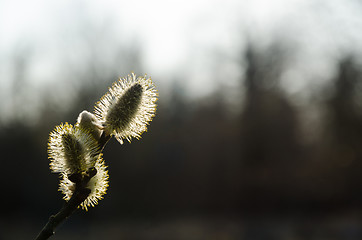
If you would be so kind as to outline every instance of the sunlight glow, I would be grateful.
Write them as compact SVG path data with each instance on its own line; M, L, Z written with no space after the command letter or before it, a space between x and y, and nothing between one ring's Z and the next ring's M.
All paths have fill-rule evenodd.
M252 1L226 0L198 0L194 1L180 0L171 1L165 0L148 1L144 0L126 1L109 0L71 1L52 2L44 0L27 1L23 0L5 0L0 2L0 93L5 99L13 92L16 75L13 63L21 58L25 51L30 50L27 54L26 77L23 81L36 91L43 87L69 82L77 82L72 78L72 71L91 71L89 59L101 59L104 72L111 72L106 67L113 63L115 68L127 68L127 72L141 70L134 69L132 56L122 52L116 53L118 46L135 47L140 54L140 65L145 73L152 75L158 81L160 89L169 88L176 81L181 81L191 98L198 98L210 94L219 86L227 87L240 85L240 78L243 74L244 66L237 68L236 64L242 65L244 60L239 58L248 40L259 47L267 49L269 45L279 41L282 45L289 44L291 60L293 75L300 75L292 80L283 79L281 83L291 93L310 91L315 84L316 75L321 82L329 78L332 74L334 60L346 52L362 52L362 34L354 29L362 29L361 6L356 0L341 1L307 0L258 0ZM23 93L31 101L36 101L37 94ZM7 112L8 105L0 101L0 110ZM233 69L237 71L225 73L225 69ZM123 65L129 59L129 65ZM118 53L120 58L114 58Z

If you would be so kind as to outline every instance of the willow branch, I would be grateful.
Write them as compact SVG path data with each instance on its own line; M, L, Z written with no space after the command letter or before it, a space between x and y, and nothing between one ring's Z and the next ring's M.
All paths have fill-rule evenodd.
M104 148L107 142L110 140L111 136L108 134L106 134L106 131L103 131L101 135L99 140L98 141L100 150L103 151Z
M56 214L50 217L48 222L41 231L37 237L36 240L45 240L54 235L55 230L57 226L67 219L78 207L88 196L90 194L90 190L86 188L78 188L80 189L76 190L69 201L65 203L64 207Z

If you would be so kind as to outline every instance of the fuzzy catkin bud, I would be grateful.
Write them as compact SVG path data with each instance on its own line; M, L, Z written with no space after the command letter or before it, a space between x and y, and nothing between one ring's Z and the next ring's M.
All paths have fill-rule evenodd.
M137 112L137 109L140 103L143 91L141 84L135 84L125 91L110 108L106 116L105 122L110 129L116 129L121 132L124 131L131 122Z
M82 111L79 115L75 126L79 128L89 132L97 141L99 140L102 133L103 127L101 122L99 122L95 115L87 111Z
M108 173L107 168L104 163L104 161L100 155L97 161L94 166L96 170L96 175L91 178L85 187L90 190L88 197L80 205L82 209L88 210L88 207L92 206L93 207L98 204L98 201L102 199L106 192L108 185L108 180L109 176ZM64 194L64 200L68 201L72 196L75 190L75 184L71 181L66 173L62 173L62 178L60 184L59 190Z
M81 170L86 168L84 158L85 153L81 144L76 138L75 134L65 133L61 135L62 146L63 144L64 148L64 153L65 163L70 170L71 168L71 172L81 172Z
M151 79L144 76L139 78L133 73L125 78L121 79L114 84L95 106L95 114L98 119L98 121L104 123L104 131L109 135L113 135L122 144L124 139L130 141L132 137L139 138L143 132L147 130L147 126L155 114L156 110L156 104L158 93Z
M71 124L66 123L56 126L55 130L51 132L48 145L48 153L51 160L50 165L51 170L56 173L63 173L71 174L78 173L86 171L94 166L100 153L97 141L87 132L83 130L78 128L74 128Z

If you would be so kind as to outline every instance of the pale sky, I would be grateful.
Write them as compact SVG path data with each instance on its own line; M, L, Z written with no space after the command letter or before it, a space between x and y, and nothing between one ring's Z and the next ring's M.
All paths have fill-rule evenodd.
M82 46L72 34L79 30L79 19L86 18L89 25L101 28L109 25L116 38L112 40L127 44L134 41L142 47L144 69L160 86L167 86L177 77L183 81L192 95L205 95L211 93L216 86L223 86L233 88L238 85L241 72L239 62L246 34L250 40L261 46L267 45L278 37L289 42L296 56L291 61L291 67L282 81L287 91L297 93L316 85L316 75L321 82L334 74L334 59L344 52L362 53L362 5L356 0L193 0L157 0L153 1L141 0L126 1L108 0L59 1L39 0L0 0L0 94L5 97L13 76L11 59L17 51L29 51L31 56L31 64L28 74L28 83L36 90L42 85L48 85L60 80L56 76L62 74L59 61L61 54L75 54ZM224 72L219 83L211 82L216 70ZM6 110L6 106L1 102L0 111Z

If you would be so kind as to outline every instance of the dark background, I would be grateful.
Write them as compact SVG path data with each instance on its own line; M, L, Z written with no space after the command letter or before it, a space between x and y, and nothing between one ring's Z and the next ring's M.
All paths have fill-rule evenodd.
M50 173L47 152L48 133L63 121L74 124L79 113L85 109L92 112L94 104L120 75L130 69L149 72L159 89L159 100L156 115L142 139L121 145L113 138L105 147L104 158L109 168L110 182L108 192L95 208L77 212L58 228L54 239L278 239L339 239L347 240L362 239L362 86L361 55L347 50L330 59L334 66L328 79L323 81L315 77L314 81L320 83L305 97L302 105L284 88L282 82L294 56L289 44L276 37L272 44L262 47L245 35L246 40L236 52L238 57L233 60L238 68L237 87L227 87L222 84L210 93L196 99L190 96L182 80L190 77L188 72L176 76L154 75L142 65L141 47L114 48L115 61L113 66L105 64L101 58L90 58L81 66L63 63L65 81L57 82L58 86L67 85L66 99L59 98L57 86L51 86L47 92L39 93L42 103L35 113L36 122L25 111L32 104L27 102L26 93L33 90L27 86L29 54L21 49L15 53L11 61L15 73L9 80L13 94L5 102L13 112L0 124L1 179L1 192L0 239L33 239L51 216L59 210L64 202L58 189L58 175ZM225 75L230 74L218 69L211 82L226 82ZM168 89L161 85L168 79L174 80ZM95 49L99 41L90 41L89 50ZM225 60L218 58L220 64Z
M295 237L302 239L321 239L328 236L334 239L357 239L361 237L362 169L362 111L358 104L358 90L361 80L359 66L352 56L347 56L339 61L337 74L326 87L335 89L326 98L315 100L325 110L325 117L321 120L318 138L308 141L302 126L302 119L305 112L292 105L277 83L278 79L270 78L270 71L283 68L268 54L257 55L251 46L244 56L248 66L243 83L245 87L245 101L238 115L227 113L225 103L218 93L197 103L188 104L181 89L175 87L171 100L165 103L160 92L160 100L156 116L141 140L121 145L113 139L106 145L104 157L109 167L110 186L104 200L87 212L78 212L62 226L56 239L79 239L81 235L91 238L119 239L120 235L127 239L224 239L291 239ZM56 109L50 106L42 111L42 120L30 127L17 120L1 128L0 136L2 157L2 198L1 231L2 239L15 239L25 233L36 235L51 213L55 213L62 205L61 194L57 192L58 176L50 173L46 152L48 133L60 122L75 120L79 111L93 108L80 100L73 103L71 108L60 116L54 113ZM82 96L92 102L97 102L96 89L90 89ZM271 81L276 81L272 86L265 86Z

